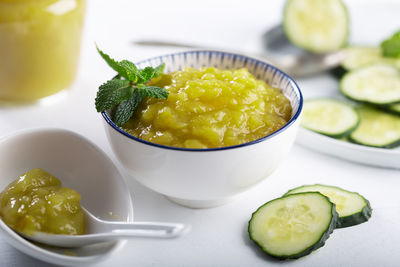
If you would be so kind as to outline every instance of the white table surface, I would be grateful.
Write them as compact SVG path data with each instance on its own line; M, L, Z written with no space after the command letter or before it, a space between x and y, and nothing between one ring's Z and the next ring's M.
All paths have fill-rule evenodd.
M123 249L97 266L280 266L400 266L400 193L400 171L355 164L311 151L295 144L288 157L274 174L257 187L246 193L236 201L217 208L193 210L172 203L126 176L134 201L135 219L142 220L177 221L191 224L193 230L183 238L172 240L130 240ZM95 51L95 42L106 52L118 59L126 58L136 61L149 57L176 51L179 49L141 47L132 45L132 41L147 38L190 42L228 49L254 50L260 35L267 29L280 21L283 1L274 0L220 1L213 0L191 1L157 1L89 0L78 76L74 85L61 96L36 105L15 107L0 106L0 136L22 129L36 127L58 127L72 130L89 138L108 154L120 168L104 133L100 115L95 112L94 100L98 85L114 74ZM336 230L322 248L308 256L295 261L279 262L264 255L248 238L247 224L252 212L263 203L281 195L289 189L301 185L315 183L329 184L360 192L370 200L373 208L372 218L367 223L354 227ZM348 1L353 25L358 29L357 33L352 32L352 42L376 44L400 26L400 21L386 21L385 12L400 12L400 6L393 1ZM45 263L24 255L6 243L0 238L0 266L51 266ZM305 97L324 94L325 88L337 88L337 82L327 74L312 78L298 81ZM354 12L361 7L378 12L374 17L367 16L368 12ZM376 27L363 27L365 20L382 22Z

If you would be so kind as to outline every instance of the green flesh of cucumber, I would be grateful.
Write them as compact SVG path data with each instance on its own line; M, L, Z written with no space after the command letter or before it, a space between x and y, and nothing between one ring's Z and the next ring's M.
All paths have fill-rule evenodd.
M288 191L285 195L303 192L319 192L324 195L328 197L336 206L336 211L338 212L339 216L336 228L342 228L351 226L363 223L369 220L370 216L371 218L372 210L369 201L359 194L354 192L347 191L338 187L317 184L315 185L307 185L298 187Z
M368 146L384 148L392 148L400 145L400 117L397 115L391 114L369 107L364 106L358 108L358 112L361 118L360 125L351 133L349 137L350 141L356 143Z
M304 105L301 124L304 128L329 136L337 138L341 138L346 136L357 127L359 120L359 116L352 106L340 101L332 99L314 99L305 101Z
M323 246L335 227L337 222L338 215L335 209L335 205L325 196L317 192L308 192L289 195L268 202L263 205L254 212L248 226L249 237L265 252L271 256L280 259L295 259L306 255Z
M344 46L347 42L349 32L347 8L341 0L287 0L284 12L283 27L286 35L293 44L305 50L317 53L323 53L335 51Z
M400 74L399 70L391 65L385 64L374 64L351 71L344 75L340 82L340 89L343 95L353 100L378 105L383 105L392 104L400 102Z
M345 48L345 58L340 65L347 71L355 70L356 69L370 65L378 63L392 65L395 67L400 67L400 59L384 57L382 55L382 51L380 47L371 47L352 46Z

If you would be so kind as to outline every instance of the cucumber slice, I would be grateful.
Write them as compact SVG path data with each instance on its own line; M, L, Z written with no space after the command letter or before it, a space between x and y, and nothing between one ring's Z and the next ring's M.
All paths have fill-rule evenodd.
M387 107L387 108L390 112L400 115L400 104L392 104Z
M336 227L341 228L347 227L363 223L369 220L370 216L371 218L372 210L369 201L359 194L355 192L351 192L340 188L339 187L317 184L315 185L307 185L298 187L288 191L285 195L303 192L319 192L329 198L331 202L335 203L337 211L339 215L338 221Z
M397 68L400 68L400 58L390 58L382 56L382 49L379 47L354 46L353 46L348 47L344 48L345 53L345 57L340 66L335 68L330 71L336 78L342 78L344 74L350 71L363 67L374 64L386 64L391 65Z
M387 113L370 107L359 107L358 112L361 118L359 126L350 134L349 138L352 142L368 146L386 148L391 148L400 145L400 117L396 115Z
M338 215L335 209L335 205L325 196L317 192L308 192L289 195L268 202L263 205L254 212L248 226L249 237L264 251L271 256L280 259L295 259L306 255L323 246L325 242L333 231L337 222Z
M400 59L384 57L382 55L382 51L380 47L369 47L353 46L345 48L345 58L342 62L341 65L345 70L349 71L353 70L370 65L378 63L381 63L395 66L396 67L400 67Z
M339 138L346 136L357 127L360 118L354 108L350 105L340 101L332 99L314 99L312 100L305 101L303 109L301 124L303 127L328 136Z
M287 0L284 12L283 27L287 37L293 44L305 50L317 53L324 53L337 50L342 47L347 43L349 32L347 8L341 0L322 0L318 1L312 0Z
M344 75L340 82L340 91L347 97L356 101L369 103L379 105L391 104L400 102L400 73L398 69L390 65L384 64L375 64L365 67L359 68Z

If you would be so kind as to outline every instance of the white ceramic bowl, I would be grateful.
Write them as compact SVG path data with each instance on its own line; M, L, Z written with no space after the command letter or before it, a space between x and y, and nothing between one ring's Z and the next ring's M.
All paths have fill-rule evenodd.
M126 183L113 163L100 149L85 138L72 132L59 129L33 129L23 131L0 139L0 190L4 189L7 185L16 179L22 174L34 168L42 168L60 179L63 185L74 189L79 192L82 198L80 203L100 219L109 220L133 221L133 211L131 198ZM101 261L108 257L123 245L125 241L110 242L78 249L59 249L38 245L24 239L9 228L4 222L0 220L0 232L5 240L16 248L33 257L56 264L67 265L77 265L81 266ZM114 216L110 217L110 211Z
M300 114L303 102L301 92L292 78L278 69L264 62L244 56L222 52L212 51L191 51L162 56L146 60L138 63L138 67L156 66L164 61L166 65L165 73L181 69L186 66L195 67L212 66L223 69L236 69L245 67L255 76L273 86L281 89L291 102L293 111L291 120L279 130L258 140L235 146L207 149L191 149L172 147L156 144L142 140L123 131L112 122L107 112L102 113L108 138L117 157L129 174L135 178L142 184L149 188L166 196L177 203L194 208L202 208L220 205L227 202L235 196L247 190L270 175L288 153L293 143L298 127Z

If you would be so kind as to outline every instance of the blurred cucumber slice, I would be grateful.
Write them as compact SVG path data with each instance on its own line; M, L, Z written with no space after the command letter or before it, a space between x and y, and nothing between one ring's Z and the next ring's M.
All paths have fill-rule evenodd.
M361 107L357 109L361 119L359 126L350 134L349 138L352 142L368 146L384 148L392 148L400 145L400 117L396 115L391 114L369 107Z
M383 57L381 48L379 47L354 46L350 46L345 49L346 58L342 61L341 65L345 70L349 71L357 69L361 67L365 67L365 66L377 63L382 63L392 65L396 67L400 67L400 59L394 58Z
M323 53L335 51L342 47L347 43L349 32L348 14L347 9L341 0L288 0L285 7L283 25L286 35L293 44L305 50L317 53Z
M303 112L301 124L304 128L335 138L341 138L346 136L357 127L359 120L359 116L352 106L344 102L333 99L314 99L305 101L303 109Z
M353 100L378 105L384 105L400 103L400 71L392 65L384 64L374 64L351 71L344 75L340 82L340 89L342 94Z

